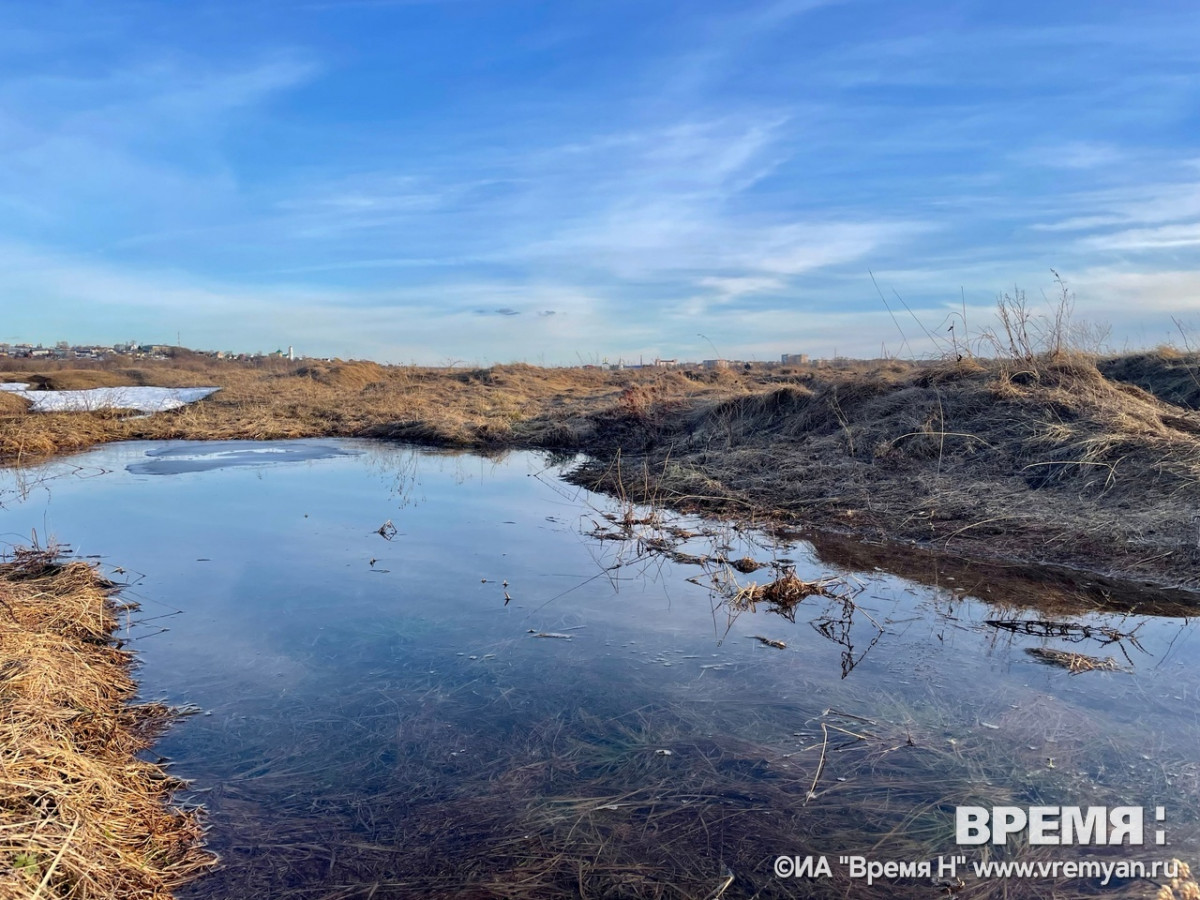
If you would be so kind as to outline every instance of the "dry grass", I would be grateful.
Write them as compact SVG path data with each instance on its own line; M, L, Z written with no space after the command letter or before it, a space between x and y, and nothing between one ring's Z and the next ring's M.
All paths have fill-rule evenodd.
M1025 650L1028 654L1049 665L1067 669L1072 674L1093 671L1120 671L1121 667L1113 657L1101 658L1075 652L1043 647L1036 647Z
M122 439L268 439L319 436L362 436L477 449L534 448L588 453L592 460L578 472L578 482L640 500L652 498L682 507L842 530L870 538L917 543L969 555L1059 563L1196 587L1200 553L1200 414L1166 403L1140 387L1105 377L1090 358L1064 352L1051 357L910 364L889 361L797 370L728 371L547 369L518 364L475 370L388 366L367 362L312 363L270 359L250 364L190 357L116 372L139 383L221 386L219 393L186 408L141 419L102 414L6 415L0 410L0 459L20 460ZM10 377L47 375L30 369Z
M848 599L853 595L844 580L837 578L827 578L815 581L806 581L799 578L791 568L784 570L775 580L760 584L754 582L738 587L730 598L730 602L734 609L753 611L757 603L765 603L782 610L787 610L811 596L819 596L831 599Z
M129 374L121 371L86 369L62 369L43 373L33 374L27 378L32 390L47 390L60 391L133 386L141 383Z
M185 359L125 373L135 383L219 384L221 392L188 408L137 420L101 414L0 414L0 455L12 461L127 438L274 438L326 435L371 436L477 448L533 447L588 451L594 460L577 477L626 497L853 532L990 555L1120 567L1160 579L1194 577L1200 419L1135 387L1108 380L1088 360L1063 356L1024 367L971 360L933 365L885 364L791 373L624 372L508 366L472 371L380 366L370 363L240 365ZM414 740L405 785L419 840L346 841L334 862L324 845L287 827L329 828L328 815L313 814L298 781L296 814L259 848L232 848L226 881L254 894L266 847L281 866L335 873L345 885L376 885L379 896L462 896L462 846L491 839L490 852L468 860L476 896L704 896L721 888L725 872L695 862L722 858L740 879L725 896L751 896L753 883L788 890L761 868L777 848L860 845L869 833L899 856L920 854L943 838L927 797L944 780L943 745L890 732L838 755L839 768L821 767L822 744L797 761L783 748L700 741L698 728L652 734L597 725L591 738L561 749L555 744L562 723L550 717L543 734L528 735L530 763L494 773L494 793L483 801L458 791L428 759L428 740ZM132 756L165 720L160 707L132 707L127 655L108 645L113 615L105 587L86 566L57 569L44 560L26 571L4 570L3 596L19 615L0 614L0 691L6 735L0 760L0 840L11 869L0 877L0 896L40 896L158 898L205 866L194 817L167 807L176 783ZM749 595L784 609L815 593L852 612L837 583L808 583L785 571ZM855 813L813 842L814 813L825 803ZM1082 602L1056 582L1029 580L1032 602L1051 593L1065 604ZM732 773L750 811L772 811L750 827L746 811L726 807ZM399 870L417 875L403 882L375 860L383 854L413 853ZM988 595L979 588L934 561L930 576ZM497 735L482 757L503 759L514 736ZM919 808L928 822L898 821L896 811ZM965 780L954 796L938 795L944 804L972 799ZM93 755L78 764L60 746L80 746ZM885 809L878 804L881 775L894 791ZM907 551L905 565L924 566L931 557ZM842 897L853 886L836 882L826 893ZM781 777L762 778L762 760ZM900 896L886 885L875 896Z
M0 417L17 416L24 414L29 408L29 401L19 395L21 394L8 391L0 391Z
M176 888L209 866L213 859L198 847L203 832L194 813L171 807L171 796L182 784L136 754L148 747L173 714L160 704L132 704L136 688L130 676L131 656L111 643L118 619L110 585L85 563L58 564L51 553L24 551L0 568L0 896L7 898L71 898L75 900L166 900Z
M1106 377L1138 386L1166 402L1192 409L1200 409L1200 354L1192 351L1184 352L1165 346L1150 352L1120 356L1100 361L1099 367Z
M1177 877L1173 878L1170 883L1162 886L1154 896L1156 900L1200 900L1200 885L1195 881L1190 866L1186 863L1175 860L1179 871Z

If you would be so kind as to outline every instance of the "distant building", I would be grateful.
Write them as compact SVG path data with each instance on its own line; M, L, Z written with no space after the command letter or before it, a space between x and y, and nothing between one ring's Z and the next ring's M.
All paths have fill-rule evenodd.
M675 368L678 364L678 359L656 359L654 363L654 367L665 368Z
M803 353L798 354L782 354L781 359L782 364L787 365L805 365L809 364L810 360L809 354Z
M703 360L701 364L705 369L716 369L721 370L730 368L730 361L725 359L710 359L708 360Z

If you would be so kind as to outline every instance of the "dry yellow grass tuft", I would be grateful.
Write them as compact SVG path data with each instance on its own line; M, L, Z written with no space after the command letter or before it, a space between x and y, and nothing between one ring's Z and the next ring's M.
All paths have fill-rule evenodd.
M302 378L310 378L319 383L337 388L354 391L360 391L371 385L385 382L389 379L385 368L371 361L353 361L324 364L320 363L303 366L296 370L295 375Z
M172 794L183 785L135 754L149 746L173 714L160 704L135 705L130 654L111 644L118 617L110 584L84 563L60 564L47 552L18 551L15 560L0 566L0 894L6 898L71 898L75 900L168 900L172 890L210 866L214 859L200 848L202 830L195 813L171 807Z
M0 391L0 417L22 415L28 411L29 405L29 401L20 396L20 394L8 391Z
M1075 652L1043 647L1026 648L1028 654L1047 664L1067 669L1071 674L1093 671L1120 671L1121 667L1113 657L1106 657L1102 658Z
M1170 881L1168 885L1163 885L1155 895L1155 900L1200 900L1200 885L1193 879L1190 867L1185 863L1175 860L1178 870L1178 875Z
M23 379L29 382L31 390L50 390L59 391L132 386L140 383L123 371L65 368L58 370L52 370L41 373L32 373Z

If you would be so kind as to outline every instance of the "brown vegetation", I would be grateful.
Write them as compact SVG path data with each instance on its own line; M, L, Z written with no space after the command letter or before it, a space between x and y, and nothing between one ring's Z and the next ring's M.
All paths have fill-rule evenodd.
M362 436L477 449L538 448L589 454L575 477L581 484L680 506L910 543L970 556L1056 563L1196 588L1200 502L1200 413L1162 401L1156 375L1144 374L1142 386L1104 376L1120 364L1065 352L1049 356L1030 353L1017 357L912 363L891 362L751 371L545 369L520 364L473 370L383 366L367 362L214 361L194 356L115 372L138 383L222 386L214 396L180 410L148 417L125 417L111 413L0 414L0 459L23 459L123 439L268 439L313 436ZM21 378L64 373L43 367Z
M110 584L82 562L59 564L51 553L20 550L12 561L0 565L0 897L167 900L173 889L210 865L213 859L199 848L202 831L194 813L171 807L171 796L182 784L136 754L148 747L173 714L160 704L132 704L136 688L130 676L132 656L112 643L118 616Z
M29 407L29 401L21 397L19 394L6 391L0 391L0 416L11 416L23 414Z
M1181 352L1170 347L1162 347L1152 352L1126 355L1102 361L1099 367L1106 377L1138 386L1169 403L1193 409L1200 409L1200 353L1190 352Z
M27 377L31 390L65 391L115 387L125 387L143 383L127 372L84 369L62 369L62 370L31 374Z

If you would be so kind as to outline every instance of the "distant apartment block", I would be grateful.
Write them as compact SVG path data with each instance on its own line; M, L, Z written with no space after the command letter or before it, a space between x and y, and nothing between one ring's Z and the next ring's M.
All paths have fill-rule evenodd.
M809 364L810 360L809 354L803 353L797 354L782 354L781 359L782 364L787 365L805 365Z

